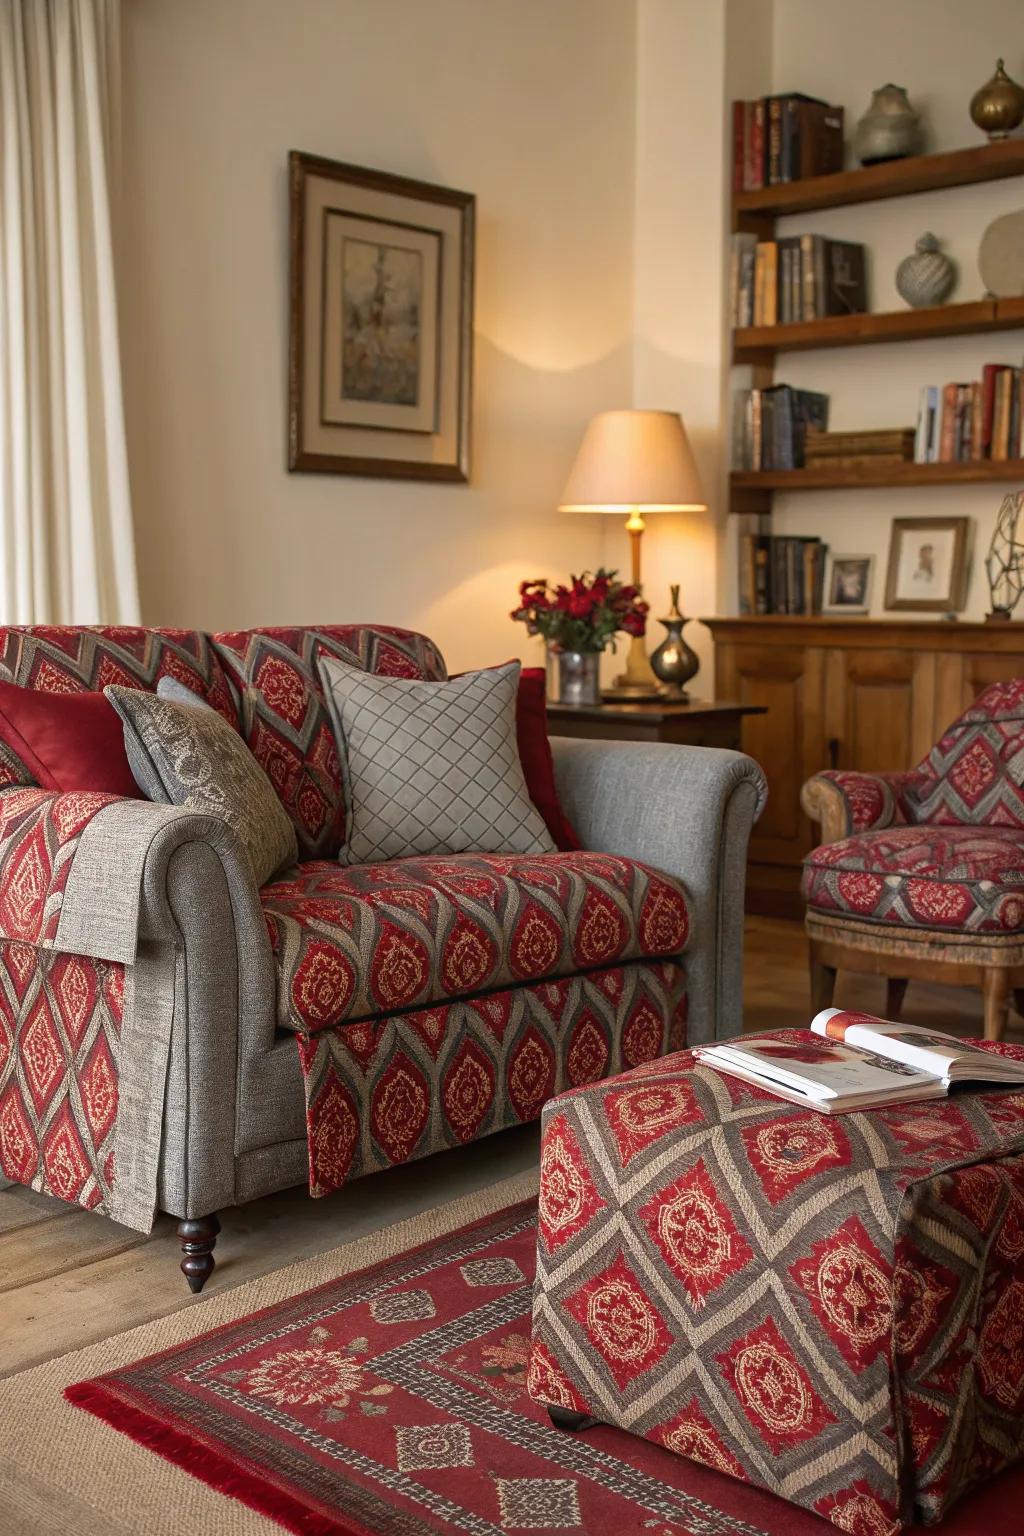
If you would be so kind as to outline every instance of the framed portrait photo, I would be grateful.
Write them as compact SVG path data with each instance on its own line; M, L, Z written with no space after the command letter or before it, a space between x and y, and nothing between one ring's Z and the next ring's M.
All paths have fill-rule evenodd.
M927 612L959 611L966 601L969 518L964 517L895 519L892 526L886 581L885 603L886 609Z
M289 156L290 222L289 466L292 470L386 477L468 481L473 327L474 196L469 194L292 151Z
M874 556L862 554L833 554L830 550L826 556L822 609L823 613L833 615L864 616L870 608L874 566Z

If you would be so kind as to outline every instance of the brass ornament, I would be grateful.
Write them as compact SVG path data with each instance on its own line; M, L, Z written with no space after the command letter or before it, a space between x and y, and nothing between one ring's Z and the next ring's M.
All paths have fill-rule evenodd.
M1007 75L1004 68L1004 61L1000 58L997 62L996 71L989 81L976 92L970 102L970 116L977 127L986 134L990 141L997 141L1006 137L1024 121L1024 89Z

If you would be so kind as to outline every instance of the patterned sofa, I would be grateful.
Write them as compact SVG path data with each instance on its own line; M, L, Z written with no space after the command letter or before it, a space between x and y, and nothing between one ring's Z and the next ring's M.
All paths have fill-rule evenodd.
M345 819L338 759L314 665L319 647L381 674L443 680L445 664L430 640L406 630L328 625L225 633L129 628L0 628L0 679L47 691L99 690L112 683L151 690L168 673L204 697L244 735L296 827L300 863L257 891L232 830L219 818L132 798L41 790L9 750L0 761L0 1176L148 1231L158 1208L178 1217L185 1275L197 1291L212 1272L218 1210L305 1181L315 1196L337 1189L349 1179L535 1118L551 1095L740 1026L742 893L748 835L765 793L762 774L749 759L726 751L555 740L558 791L586 851L530 856L456 856L343 869L335 860Z

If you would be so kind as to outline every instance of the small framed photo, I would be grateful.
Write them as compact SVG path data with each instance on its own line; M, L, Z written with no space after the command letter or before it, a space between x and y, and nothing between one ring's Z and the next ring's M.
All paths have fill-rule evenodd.
M966 600L969 519L965 517L895 519L892 528L886 580L885 605L887 609L938 613L962 610Z
M289 156L290 224L289 469L383 477L468 481L473 327L474 197L470 194L292 151Z
M865 554L833 554L830 550L826 557L822 610L824 614L855 616L867 614L870 608L874 566L874 556Z

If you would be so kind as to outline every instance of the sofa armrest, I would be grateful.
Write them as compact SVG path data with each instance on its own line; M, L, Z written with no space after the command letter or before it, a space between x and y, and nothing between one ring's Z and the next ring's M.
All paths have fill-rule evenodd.
M905 824L909 821L907 795L922 779L916 771L880 774L870 774L844 770L829 770L817 774L805 783L801 792L801 804L806 816L821 825L821 843L831 843L860 832L882 830L890 826Z
M689 1000L688 1039L692 1045L742 1029L743 901L748 840L767 795L765 776L753 760L737 752L711 748L551 738L561 804L585 847L637 858L679 879L688 894L692 933L686 956Z

